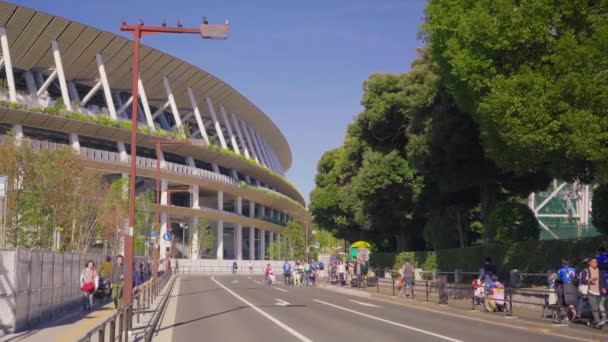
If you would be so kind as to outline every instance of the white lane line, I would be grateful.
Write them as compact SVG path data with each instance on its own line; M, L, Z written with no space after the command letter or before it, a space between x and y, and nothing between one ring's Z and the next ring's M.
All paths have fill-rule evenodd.
M317 298L313 300L317 302L323 304L345 311L379 321L414 331L424 334L436 337L440 339L455 342L463 342L460 340L421 329L395 322L384 319L374 316L366 314L353 310L346 308L333 304L318 300Z
M287 290L277 287L275 287L275 289L283 292L289 292Z
M277 325L283 329L297 338L298 340L306 342L312 342L312 340L306 337L298 332L292 328L288 326L254 305L231 290L227 287L222 284L213 277L211 277L211 280L228 292L251 308Z
M259 284L261 284L261 282L257 280L255 280L253 281Z
M281 299L274 299L278 302L274 304L276 305L283 306L287 306L291 304Z
M364 306L379 308L382 308L382 306L380 306L373 304L362 302L354 300L348 300L351 302Z

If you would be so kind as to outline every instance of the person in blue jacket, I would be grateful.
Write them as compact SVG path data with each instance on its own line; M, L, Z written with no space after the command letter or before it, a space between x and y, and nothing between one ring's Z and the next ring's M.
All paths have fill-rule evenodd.
M578 292L577 287L573 283L576 279L576 269L570 265L569 259L564 259L562 262L562 267L558 271L556 280L558 297L560 297L562 301L563 305L567 307L571 314L571 318L574 322L578 317L578 314L576 309Z

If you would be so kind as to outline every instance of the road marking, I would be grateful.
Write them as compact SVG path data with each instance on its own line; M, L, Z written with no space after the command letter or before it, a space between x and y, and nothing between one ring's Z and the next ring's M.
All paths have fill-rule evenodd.
M397 326L410 330L436 337L445 340L455 342L463 342L460 340L421 329L410 326L403 324L391 321L377 317L346 308L333 304L318 300L317 298L313 300L317 302L323 304L345 311L379 321L389 324Z
M274 299L278 302L274 304L276 305L283 306L287 306L291 304L281 299Z
M261 282L257 280L255 280L253 281L259 284L261 284Z
M361 302L354 300L348 300L351 302L359 304L359 305L371 307L382 308L382 306L380 306L373 304L362 302Z
M270 320L277 325L286 331L294 336L301 341L308 342L312 342L312 340L306 337L277 319L267 313L261 309L257 307L222 284L213 277L211 277L211 280L238 299L244 303L263 316Z
M235 279L236 280L234 280L230 283L234 284L239 283L239 281Z
M277 287L275 287L275 289L283 292L289 292L287 290Z

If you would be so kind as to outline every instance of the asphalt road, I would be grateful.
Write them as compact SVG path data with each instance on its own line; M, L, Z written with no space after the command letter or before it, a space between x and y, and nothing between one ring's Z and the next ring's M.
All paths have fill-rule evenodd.
M262 342L277 341L444 341L556 341L572 341L573 337L567 336L567 330L557 330L557 335L548 335L546 330L525 328L512 323L489 323L484 320L427 310L347 295L318 288L299 288L281 285L270 286L262 284L263 277L233 276L213 276L193 275L180 277L176 283L162 321L159 334L155 339L159 341L258 341Z

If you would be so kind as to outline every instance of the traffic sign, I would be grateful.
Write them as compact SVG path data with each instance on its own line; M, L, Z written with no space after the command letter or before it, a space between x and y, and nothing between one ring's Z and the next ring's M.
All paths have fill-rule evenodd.
M314 245L314 247L318 249L319 247L320 249L320 243L319 242L315 242Z
M150 235L152 239L153 238L156 238L157 236L157 235L156 231L152 231Z
M164 233L162 237L164 239L162 240L169 241L171 240L171 233Z

